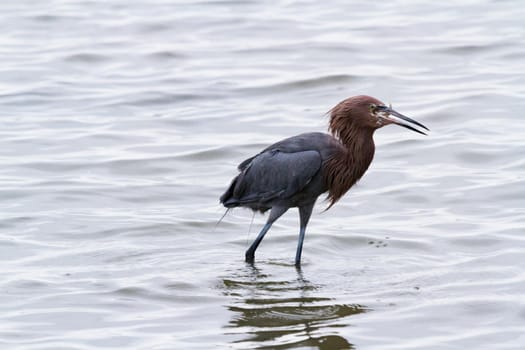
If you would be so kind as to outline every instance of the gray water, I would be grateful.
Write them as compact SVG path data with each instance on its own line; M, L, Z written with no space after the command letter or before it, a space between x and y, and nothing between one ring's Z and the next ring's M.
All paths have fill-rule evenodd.
M373 2L265 1L2 1L0 25L0 349L381 349L525 349L525 7L522 1L467 1L437 4L414 1ZM236 172L236 165L270 143L301 132L326 130L326 111L342 99L358 94L373 95L432 129L427 137L391 125L376 132L376 156L366 176L334 207L325 213L326 202L319 200L307 232L301 271L293 266L298 229L298 214L294 208L275 224L257 252L255 266L244 264L244 251L266 220L250 211L233 210L215 227L224 212L217 200Z

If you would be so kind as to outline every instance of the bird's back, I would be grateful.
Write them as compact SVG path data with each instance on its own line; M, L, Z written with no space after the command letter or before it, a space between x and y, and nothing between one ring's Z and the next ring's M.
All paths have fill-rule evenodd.
M229 187L220 199L227 208L241 206L264 212L277 204L289 207L293 207L315 202L318 196L327 190L326 182L323 176L323 164L336 152L342 148L341 144L329 134L316 132L302 134L282 140L268 147L258 154L240 163L238 167L240 174L233 179Z

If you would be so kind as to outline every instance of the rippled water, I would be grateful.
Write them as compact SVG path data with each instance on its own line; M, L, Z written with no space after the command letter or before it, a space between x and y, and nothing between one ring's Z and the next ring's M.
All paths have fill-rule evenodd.
M379 2L255 1L25 1L1 3L0 38L0 207L0 345L2 349L386 349L525 349L525 126L525 8L521 1L467 1L445 4L410 1ZM430 127L428 138L393 126L376 132L376 157L364 179L327 213L322 202L316 208L307 232L301 271L292 266L299 225L295 209L275 224L258 251L254 267L243 263L244 251L266 219L257 215L250 230L251 213L236 209L215 227L223 212L217 199L235 174L235 165L272 142L301 132L326 130L325 112L340 100L359 93L375 96Z

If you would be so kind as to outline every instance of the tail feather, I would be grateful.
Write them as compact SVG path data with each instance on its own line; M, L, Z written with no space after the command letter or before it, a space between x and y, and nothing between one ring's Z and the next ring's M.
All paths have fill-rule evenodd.
M230 208L228 208L222 216L215 225L214 230L216 230L218 226L222 221L228 213L230 210Z
M238 176L233 179L228 188L221 196L220 199L220 203L224 205L226 207L228 207L228 202L232 199L234 190L235 187L237 182Z

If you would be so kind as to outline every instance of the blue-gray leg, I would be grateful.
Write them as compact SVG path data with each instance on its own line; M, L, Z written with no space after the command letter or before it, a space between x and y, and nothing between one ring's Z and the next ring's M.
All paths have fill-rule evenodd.
M287 211L288 207L272 207L268 220L255 240L245 253L245 261L250 263L254 263L254 255L256 250L266 234L276 220Z
M295 260L295 265L299 267L301 260L302 249L305 236L305 231L313 209L315 203L302 207L299 207L300 223L300 231Z
M295 263L296 265L300 265L302 251L303 241L304 243L305 231L306 227L305 226L301 226L300 229L299 239L298 241L296 254L295 259Z
M245 255L245 261L248 262L253 263L254 259L254 255L257 248L272 225L272 223L266 223L261 231L255 240L246 252Z

